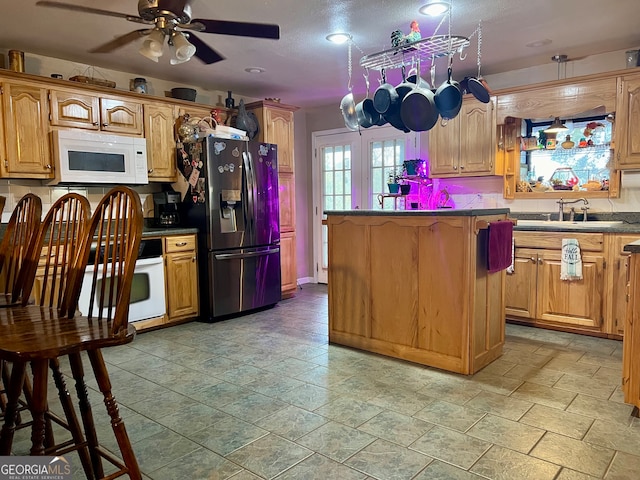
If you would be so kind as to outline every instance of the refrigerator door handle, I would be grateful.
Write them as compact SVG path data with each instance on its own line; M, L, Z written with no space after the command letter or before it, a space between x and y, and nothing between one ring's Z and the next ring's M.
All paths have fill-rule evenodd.
M246 151L242 153L244 164L245 172L245 176L247 183L247 194L248 202L247 209L250 214L248 215L250 222L251 231L253 234L254 226L254 219L256 214L255 209L254 203L255 201L254 197L255 193L255 181L250 154L250 153Z
M277 253L280 251L279 247L274 247L276 248L271 248L267 250L249 252L245 253L221 254L216 254L215 257L216 260L228 260L242 258L262 256Z

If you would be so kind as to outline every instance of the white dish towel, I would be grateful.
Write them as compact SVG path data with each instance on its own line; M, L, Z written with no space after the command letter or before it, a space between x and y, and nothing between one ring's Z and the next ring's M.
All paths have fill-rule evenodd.
M583 278L582 271L582 262L579 244L577 239L562 239L561 262L561 274L560 279L569 281L574 280L580 280Z

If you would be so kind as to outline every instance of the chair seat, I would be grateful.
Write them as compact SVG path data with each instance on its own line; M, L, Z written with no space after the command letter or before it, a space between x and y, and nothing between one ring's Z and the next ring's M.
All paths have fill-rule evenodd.
M80 316L71 319L64 316L59 315L57 309L32 305L31 306L6 308L0 309L0 358L10 361L24 362L39 359L48 359L55 358L73 353L129 343L135 338L136 330L130 323L120 335L112 335L112 321L90 319Z

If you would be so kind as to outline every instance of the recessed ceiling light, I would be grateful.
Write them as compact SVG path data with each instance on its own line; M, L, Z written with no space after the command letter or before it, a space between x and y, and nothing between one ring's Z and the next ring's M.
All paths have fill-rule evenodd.
M256 74L264 73L266 71L264 68L260 67L247 67L246 69L245 67L245 71L249 73Z
M543 40L539 40L528 43L524 46L534 48L540 47L551 44L553 40L549 39L541 39Z
M433 1L426 4L419 8L419 12L424 15L433 16L438 16L442 15L450 10L450 6L449 3L442 1Z
M342 44L352 39L351 35L347 33L337 32L339 33L333 33L326 36L326 39L331 42L337 44Z

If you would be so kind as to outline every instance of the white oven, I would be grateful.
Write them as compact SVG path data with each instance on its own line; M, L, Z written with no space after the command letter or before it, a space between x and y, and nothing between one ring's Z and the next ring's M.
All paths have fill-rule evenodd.
M163 316L166 312L164 272L164 264L162 254L162 239L143 239L140 244L139 253L132 282L128 322L130 322ZM90 301L90 291L94 267L91 259L85 271L83 283L78 304L78 308L83 315L87 313ZM99 276L103 265L99 265Z

